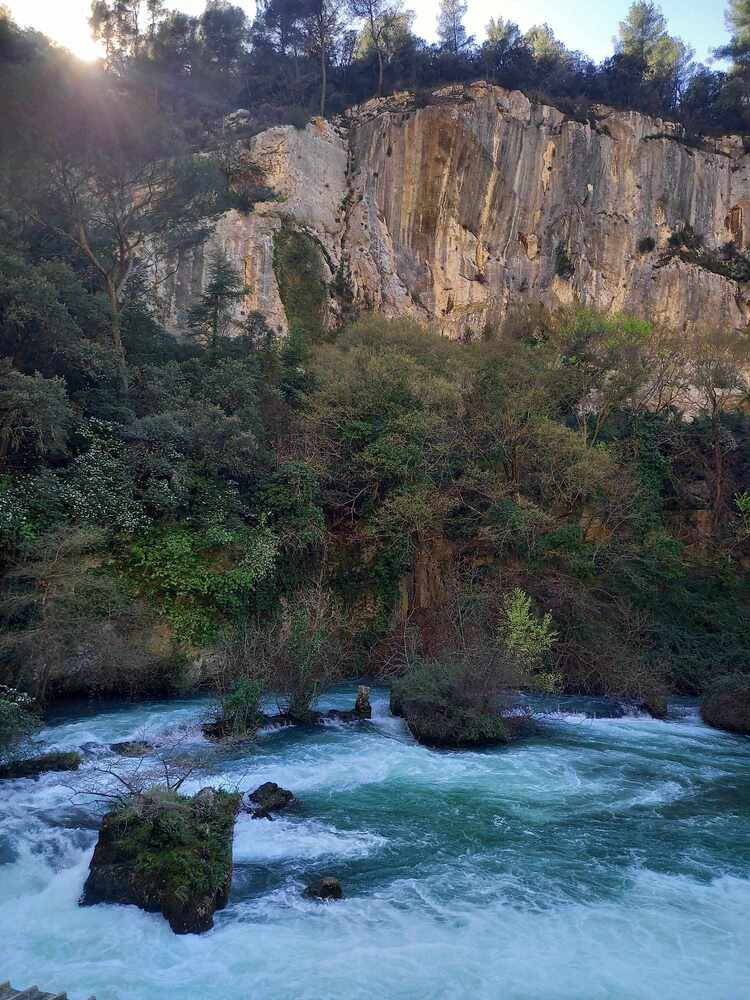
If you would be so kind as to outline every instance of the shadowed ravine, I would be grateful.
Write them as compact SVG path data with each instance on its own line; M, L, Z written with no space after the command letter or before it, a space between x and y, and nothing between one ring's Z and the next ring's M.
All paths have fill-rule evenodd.
M95 836L95 809L71 804L71 793L56 774L6 784L0 830L0 932L4 977L67 990L72 1000L154 1000L165 996L209 1000L240 996L270 998L403 998L588 997L737 998L750 977L747 929L750 913L750 742L704 728L690 706L677 707L667 723L644 718L590 718L579 709L606 711L605 703L568 701L559 715L540 720L536 735L508 749L444 754L417 746L388 711L385 692L376 693L373 724L262 735L255 749L229 752L206 746L196 733L206 703L199 700L123 707L58 718L44 734L50 745L66 749L97 742L81 772L108 754L106 743L147 733L153 738L173 727L195 727L194 750L209 753L211 774L198 776L189 790L209 784L250 788L265 780L277 781L299 795L300 807L272 823L240 815L235 832L235 867L230 904L206 937L175 937L163 919L126 906L77 907ZM330 871L343 881L346 900L323 907L299 895L307 879ZM349 704L349 690L328 699L325 706Z

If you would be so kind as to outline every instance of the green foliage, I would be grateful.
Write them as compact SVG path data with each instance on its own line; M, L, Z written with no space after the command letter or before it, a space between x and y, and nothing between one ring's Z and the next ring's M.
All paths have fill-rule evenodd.
M297 331L309 342L321 341L325 330L328 293L321 248L313 237L287 223L274 236L274 247L273 264L282 301L290 329Z
M74 418L68 397L64 380L60 378L46 379L38 373L32 376L25 375L18 371L7 369L0 371L0 463L5 459L34 456L58 455L66 453L69 432Z
M42 720L38 714L34 700L26 693L5 685L0 685L0 763L5 764L28 751L32 737L41 728Z
M234 531L218 526L199 530L182 527L158 528L138 538L128 549L122 561L122 571L137 591L153 598L169 621L179 642L201 645L217 638L223 625L247 610L250 599L257 587L274 569L278 541L264 521L257 528Z
M528 674L533 685L544 691L551 692L560 687L561 679L559 674L541 671L540 668L552 649L558 637L549 612L540 618L532 612L532 600L521 588L517 588L505 595L498 618L497 631L497 641L506 654L519 660L523 668Z
M260 704L264 691L262 682L258 679L245 677L240 679L227 694L221 698L219 722L223 736L238 737L253 736L262 718Z

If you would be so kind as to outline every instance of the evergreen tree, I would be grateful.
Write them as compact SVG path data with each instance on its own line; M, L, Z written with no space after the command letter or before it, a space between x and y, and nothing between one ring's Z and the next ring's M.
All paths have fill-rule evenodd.
M464 19L468 10L467 0L440 0L437 29L441 45L452 54L457 55L471 43L472 39L468 36L464 23Z
M245 297L247 289L224 253L217 251L211 257L208 268L208 283L198 302L190 311L188 318L188 325L192 333L204 343L212 357L217 357L221 340L227 336L230 330L234 305Z

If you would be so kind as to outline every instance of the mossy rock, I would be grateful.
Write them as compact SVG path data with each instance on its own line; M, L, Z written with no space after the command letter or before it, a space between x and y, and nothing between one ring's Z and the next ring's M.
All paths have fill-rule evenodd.
M740 675L720 679L705 696L700 707L701 717L707 725L733 733L750 736L750 675Z
M212 928L214 912L228 903L232 870L232 835L236 816L241 804L241 795L206 788L190 799L162 789L152 789L104 816L81 900L82 905L105 903L134 904L149 912L162 912L175 934L202 933Z
M390 706L393 714L404 718L411 733L418 742L431 747L457 749L506 744L516 737L518 731L513 721L502 716L491 698L477 697L470 689L471 680L460 666L435 664L416 667L394 683L391 690Z
M73 771L79 769L82 759L78 752L65 752L63 753L49 753L26 759L15 761L0 768L0 780L4 779L35 778L44 773L50 772Z

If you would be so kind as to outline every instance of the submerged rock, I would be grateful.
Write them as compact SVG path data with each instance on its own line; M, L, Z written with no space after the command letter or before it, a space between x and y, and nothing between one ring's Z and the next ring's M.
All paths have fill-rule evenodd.
M271 813L284 809L293 802L295 798L292 792L273 782L265 782L248 795L249 805L248 810L254 818L267 818L272 819Z
M154 750L153 744L142 740L133 740L131 741L126 741L110 744L110 749L120 755L125 757L134 758L146 756Z
M207 788L190 798L159 788L153 788L105 815L80 902L85 906L101 903L134 904L149 912L162 912L175 934L202 933L213 927L213 913L227 904L231 884L233 828L242 796Z
M370 688L365 686L359 686L357 698L353 709L331 709L324 713L313 710L308 711L304 716L296 716L285 713L281 713L271 716L264 716L263 724L267 726L280 727L292 725L313 726L323 724L328 720L351 722L365 721L371 718L372 712L369 696Z
M15 761L0 768L0 779L14 779L31 777L35 778L44 773L49 772L72 771L77 770L80 766L82 759L80 754L76 752L63 752L61 753L49 753L30 758Z
M320 879L306 889L304 895L309 898L319 899L323 901L338 900L343 899L343 890L340 881L334 877L327 876Z
M700 713L704 722L710 726L741 735L750 735L750 676L737 675L721 679L715 685L705 696L700 707Z

